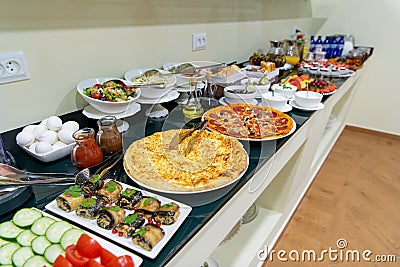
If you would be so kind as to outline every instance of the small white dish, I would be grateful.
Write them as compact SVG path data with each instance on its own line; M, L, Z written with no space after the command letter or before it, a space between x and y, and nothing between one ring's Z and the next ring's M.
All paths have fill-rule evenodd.
M320 104L316 107L312 108L308 108L300 106L294 101L296 100L291 100L289 101L289 105L290 105L295 108L306 111L313 111L320 110L324 108L324 104L322 103L318 103Z
M145 104L156 104L168 102L174 100L178 98L180 94L176 91L170 91L170 92L163 96L159 98L146 98L142 96L140 96L137 100L138 103Z
M282 112L289 112L291 111L293 107L291 105L287 104L286 104L283 106L278 108L274 108L273 106L273 108L278 110Z
M141 110L141 108L140 104L136 103L131 103L128 107L126 111L119 113L115 114L111 114L118 119L123 119L121 118L129 117L135 114ZM93 106L89 105L83 109L82 113L87 117L93 119L99 119L110 114L101 112L96 109Z

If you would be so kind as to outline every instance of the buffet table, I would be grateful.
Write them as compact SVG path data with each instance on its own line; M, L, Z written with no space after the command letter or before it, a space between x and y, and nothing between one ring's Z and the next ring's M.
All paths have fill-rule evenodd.
M221 198L209 204L193 208L188 217L155 259L150 259L140 255L143 259L143 266L200 266L211 254L221 266L258 266L262 264L258 257L260 251L267 247L271 249L274 245L324 161L329 152L345 126L347 109L355 92L355 86L364 69L360 69L351 78L334 80L338 87L337 93L323 98L323 102L325 106L322 110L307 112L294 109L288 113L295 121L297 125L296 131L287 137L273 141L255 142L242 142L250 158L248 170L234 188ZM125 149L134 141L156 132L186 126L180 108L172 101L162 105L171 111L167 119L154 119L146 117L145 112L151 105L142 105L140 112L124 120L131 126L123 135ZM16 129L2 134L6 149L12 153L19 169L24 169L34 172L63 172L76 173L77 171L68 157L49 163L40 162L27 154L15 144L16 134L22 129ZM22 192L27 198L21 198L20 203L13 203L14 209L2 215L1 221L10 219L17 209L24 207L35 207L42 209L60 193L67 186L36 186ZM96 120L87 118L80 110L60 117L64 120L77 120L81 126L97 128ZM254 202L259 207L258 216L250 223L238 226L238 222ZM121 161L111 172L118 181L136 186L124 172ZM337 119L329 128L326 127L331 114ZM232 234L231 230L236 228L237 232ZM228 233L232 236L224 241Z

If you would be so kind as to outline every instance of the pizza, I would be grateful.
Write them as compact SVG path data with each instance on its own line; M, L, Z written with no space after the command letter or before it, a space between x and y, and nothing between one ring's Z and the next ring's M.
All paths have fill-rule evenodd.
M285 136L289 134L295 125L293 120L286 114L270 107L245 104L232 104L225 106L219 106L209 110L204 116L204 120L208 120L208 128L226 135L238 138L249 139L273 139Z
M187 146L192 136L196 135L197 131L193 133L176 147L172 144L175 138L187 129L175 129L162 132L158 132L132 143L126 151L124 158L124 167L127 174L137 182L155 189L177 192L184 192L199 191L218 187L229 183L240 176L247 169L248 163L248 156L241 143L235 139L219 134L219 133L206 130L201 133L188 154L184 153Z

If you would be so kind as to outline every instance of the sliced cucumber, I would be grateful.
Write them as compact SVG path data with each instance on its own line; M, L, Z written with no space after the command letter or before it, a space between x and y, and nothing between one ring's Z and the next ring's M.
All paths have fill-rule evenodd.
M76 244L79 238L84 232L83 230L76 228L71 228L64 233L61 238L60 243L63 249L66 249L69 245L73 244Z
M44 257L39 255L35 255L27 260L22 267L50 267L52 266Z
M22 231L17 237L16 239L18 243L22 246L31 246L31 243L34 238L38 236L31 232L33 231L27 229L27 230Z
M17 236L24 230L20 228L11 221L7 221L0 224L0 237L6 239L13 239L17 237Z
M61 236L68 230L72 228L72 225L69 223L65 221L56 221L47 228L46 233L46 237L50 242L55 243L60 243Z
M10 243L6 244L1 247L0 248L0 265L7 265L12 264L12 254L21 246L16 243Z
M12 255L12 263L17 267L22 267L26 260L27 260L31 257L34 256L34 252L32 251L31 247L19 247Z
M4 245L5 244L9 243L10 242L1 238L0 239L0 247Z
M51 245L51 242L44 236L39 236L35 238L32 241L31 245L32 249L36 254L43 255L47 247Z
M24 227L31 226L38 218L42 217L42 213L38 210L29 208L25 208L21 209L15 213L12 220L14 223L16 225L23 228Z
M51 224L55 222L55 221L53 218L46 216L38 218L33 224L32 223L31 230L32 232L37 235L45 235L45 233L47 229Z
M45 259L51 263L55 263L54 262L59 255L61 255L65 256L65 252L63 248L62 248L60 244L52 244L45 250L44 255Z

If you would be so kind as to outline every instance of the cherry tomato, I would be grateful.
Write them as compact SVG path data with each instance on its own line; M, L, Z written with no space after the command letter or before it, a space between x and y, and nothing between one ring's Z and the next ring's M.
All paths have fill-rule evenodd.
M61 255L59 255L56 259L53 264L53 267L74 267L70 261L63 256Z
M122 256L120 256L117 258L111 261L110 263L111 264L106 267L133 267L135 266L133 261L131 257L132 256L126 255Z
M100 257L100 261L104 266L111 267L110 263L117 260L117 256L112 253L106 249L103 248Z
M92 98L96 99L100 99L102 96L102 94L98 92L94 93L91 94Z
M79 238L76 245L76 248L81 255L88 258L92 258L91 259L100 257L102 251L102 247L101 246L97 241L86 234L82 234Z
M67 247L65 252L67 260L75 267L83 267L89 260L89 258L82 256L78 251L75 244L74 246L74 244Z
M102 264L98 262L93 259L89 259L88 263L84 266L87 267L107 267Z

